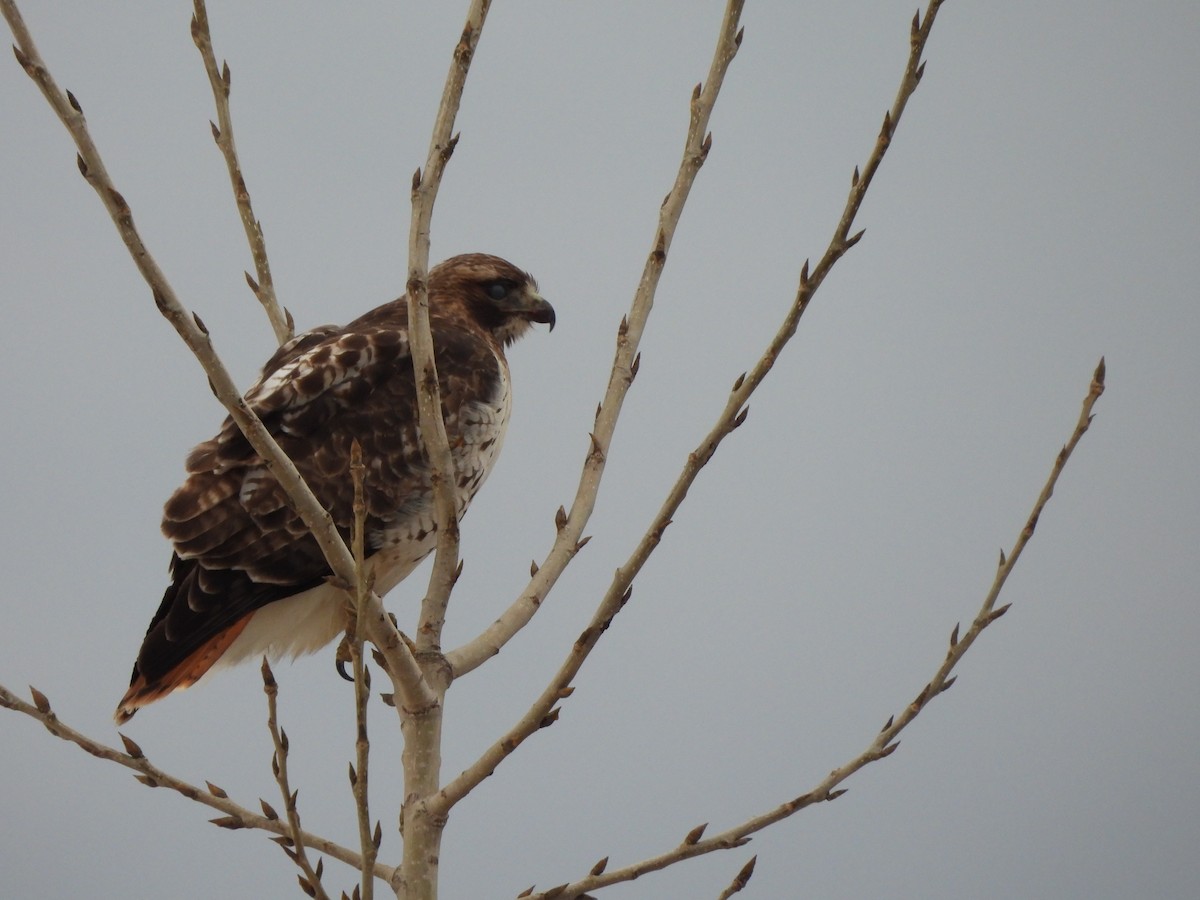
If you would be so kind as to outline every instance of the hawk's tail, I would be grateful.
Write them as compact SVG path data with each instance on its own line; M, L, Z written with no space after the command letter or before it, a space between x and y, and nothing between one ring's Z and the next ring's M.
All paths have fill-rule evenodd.
M119 726L133 717L137 710L166 696L174 691L186 688L197 682L214 665L241 633L254 614L250 613L211 637L171 669L157 677L149 680L136 664L130 686L121 700L114 714L114 720Z

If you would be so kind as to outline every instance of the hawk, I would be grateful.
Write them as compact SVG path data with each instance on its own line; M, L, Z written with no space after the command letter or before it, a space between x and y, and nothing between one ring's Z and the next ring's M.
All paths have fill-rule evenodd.
M141 707L194 683L211 670L265 654L274 657L311 653L330 643L344 628L344 596L329 580L330 570L318 546L262 460L229 417L216 436L194 448L186 460L187 479L165 504L161 529L173 545L169 585L151 621L114 719L123 724ZM404 579L436 546L436 518L429 465L421 437L404 296L369 312L344 327L324 326L297 336L279 348L244 398L298 469L347 540L354 521L349 463L352 441L360 442L365 466L366 550L380 596ZM495 463L511 409L510 375L504 349L538 322L554 326L556 315L531 276L495 255L472 254L453 257L430 270L427 283L430 321L445 424L453 459L457 514L460 518Z

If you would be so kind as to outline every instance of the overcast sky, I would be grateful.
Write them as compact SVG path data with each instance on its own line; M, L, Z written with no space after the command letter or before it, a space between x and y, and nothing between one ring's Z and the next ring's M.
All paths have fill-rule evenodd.
M972 618L1070 431L1097 360L1108 357L1108 390L1002 600L1014 607L966 656L957 684L912 725L896 754L852 778L847 796L771 828L748 845L602 892L605 898L714 898L754 852L759 866L744 897L1194 897L1200 895L1200 599L1196 576L1200 525L1200 168L1200 6L1192 0L947 3L927 49L928 68L858 219L867 236L836 267L750 412L699 480L553 727L536 735L452 814L441 855L444 898L502 897L579 878L603 855L616 867L671 848L698 822L723 829L801 793L860 752L936 671L953 624ZM0 684L45 691L64 721L113 744L111 714L164 584L169 548L157 529L162 502L181 480L183 456L223 418L198 366L157 311L93 192L78 175L70 138L13 60L0 63L0 374L3 380ZM614 345L683 146L691 87L706 75L721 14L719 2L573 3L496 2L466 88L455 152L433 222L433 259L471 250L498 253L534 273L559 316L511 350L516 406L503 456L464 524L465 572L451 606L447 645L467 641L508 605L552 542L554 509L571 500ZM444 775L453 776L520 716L561 660L740 374L758 357L791 300L802 260L820 256L900 80L914 1L749 2L743 43L711 123L715 141L676 236L585 550L528 629L448 697ZM236 137L282 298L301 327L348 320L403 289L410 175L421 162L465 3L211 3L216 52L231 63ZM82 3L24 4L28 24L60 85L72 89L148 244L184 302L202 315L235 378L248 387L274 341L241 275L251 264L209 125L213 107L183 2ZM293 866L262 834L214 829L211 812L49 737L32 719L0 713L0 894L16 897L298 897ZM258 672L246 666L146 710L126 728L158 766L199 784L208 778L247 805L277 800ZM353 753L351 694L326 653L276 668L305 827L351 844L356 834L345 766ZM391 712L375 705L373 785L387 861L398 859L399 743ZM409 624L425 569L388 598ZM353 873L330 861L325 882L335 897Z

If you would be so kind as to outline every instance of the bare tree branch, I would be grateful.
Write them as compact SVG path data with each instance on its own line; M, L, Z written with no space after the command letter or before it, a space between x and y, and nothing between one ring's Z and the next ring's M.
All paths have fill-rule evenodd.
M459 529L454 467L444 423L429 318L427 275L432 215L444 171L459 138L452 132L469 70L490 6L490 0L472 0L459 42L455 48L431 136L425 167L415 172L412 181L407 290L411 355L418 389L418 404L424 447L430 463L435 502L438 540L433 570L421 610L421 620L415 639L418 650L439 652L448 599L458 572Z
M638 371L640 360L639 346L671 244L693 183L711 148L712 135L706 130L726 73L741 43L740 16L744 3L740 0L729 0L723 15L718 40L706 82L697 85L690 100L690 116L683 156L672 187L661 205L653 243L629 311L618 326L615 356L604 398L597 407L594 430L590 435L577 491L569 512L560 508L555 520L557 535L553 546L540 566L533 565L529 585L501 616L476 638L446 655L456 677L468 673L499 652L512 637L529 622L570 561L589 540L582 533L594 509L611 442L626 395Z
M235 200L255 266L257 279L245 273L247 283L265 310L279 345L285 344L294 334L294 325L291 315L280 306L276 297L261 224L254 214L248 189L242 173L234 139L233 126L229 104L231 77L228 62L218 69L212 45L205 0L194 0L194 13L191 25L192 38L200 52L212 91L217 112L218 123L210 123L214 139L226 162Z
M321 866L315 869L309 862L304 842L296 800L299 792L291 790L288 773L288 757L289 743L285 731L278 726L277 705L278 686L265 656L260 667L268 708L267 726L273 741L272 771L281 793L288 827L288 833L275 839L287 855L301 870L300 883L307 893L318 900L329 900L321 882ZM271 819L278 819L278 814L264 801L260 801L265 815ZM363 863L369 869L369 863Z
M474 668L493 655L530 619L567 564L588 540L580 535L593 509L607 455L623 401L636 374L640 360L637 349L650 310L672 238L694 180L713 142L706 128L727 71L742 41L738 22L744 2L728 0L706 85L697 85L691 99L691 113L684 152L673 187L661 206L655 239L628 315L623 317L618 330L616 354L605 397L598 412L575 501L569 514L560 508L556 521L558 535L544 565L534 573L529 586L492 626L468 644L446 656L456 675ZM619 606L608 612L607 598L576 643L556 676L523 717L461 774L441 788L432 803L442 815L492 772L528 736L557 719L556 703L571 694L570 682ZM629 598L626 592L618 601L621 605Z
M211 821L218 826L231 829L254 828L289 838L292 834L289 824L279 819L257 814L229 799L225 791L209 783L206 789L201 789L166 772L151 763L137 744L124 735L120 735L125 748L123 752L100 743L65 724L52 709L48 700L41 692L31 688L34 704L27 703L0 685L0 706L22 713L38 721L54 736L74 744L93 756L110 761L134 771L139 782L149 787L164 787L225 814ZM303 845L360 870L364 866L360 855L334 842L313 833L301 831ZM376 877L390 881L394 871L391 867L377 863L374 868Z
M890 718L864 751L850 761L832 771L808 792L771 810L707 838L702 837L706 826L695 827L675 848L620 869L593 871L578 881L541 894L529 893L530 900L567 900L612 884L629 881L679 862L715 851L743 846L752 835L811 805L836 799L846 792L838 786L865 766L891 755L899 747L898 736L933 699L950 688L954 682L952 672L981 633L1008 610L1008 606L994 607L1001 589L1033 532L1067 462L1092 420L1092 408L1104 389L1105 366L1103 358L1095 371L1072 435L1057 456L1047 480L1007 557L1002 550L996 577L969 629L960 638L957 624L953 629L946 657L934 675L913 700L900 714Z
M285 491L297 512L314 537L338 580L349 590L354 583L354 560L329 515L317 500L293 464L243 398L217 354L202 320L183 306L136 229L129 204L115 188L89 132L78 100L69 92L61 91L44 63L13 0L0 0L0 7L17 41L13 49L19 63L39 88L76 143L80 171L99 196L140 273L150 287L157 306L202 365L214 393ZM373 596L368 623L370 638L386 656L397 695L405 708L421 709L437 701L379 599Z
M445 428L429 320L427 274L432 213L444 170L458 140L452 134L466 79L490 6L490 0L471 0L462 34L455 48L435 121L424 171L418 169L412 180L412 209L409 239L407 293L410 349L413 363L423 445L430 465L438 532L437 547L428 589L421 605L420 621L415 638L416 649L426 663L422 668L440 700L452 676L441 657L441 636L450 594L459 571L458 557L459 541L456 475ZM410 900L433 900L437 893L439 853L445 817L431 812L427 800L438 790L441 764L442 707L439 703L423 707L419 712L402 716L405 803L402 809L403 860L397 892Z

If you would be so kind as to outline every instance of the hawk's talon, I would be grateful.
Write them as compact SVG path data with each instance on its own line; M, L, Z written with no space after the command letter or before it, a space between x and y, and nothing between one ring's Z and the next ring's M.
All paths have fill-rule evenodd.
M344 634L337 647L335 657L335 668L340 676L346 681L353 682L354 678L352 674L348 674L345 667L347 663L352 661L352 657L349 639Z

